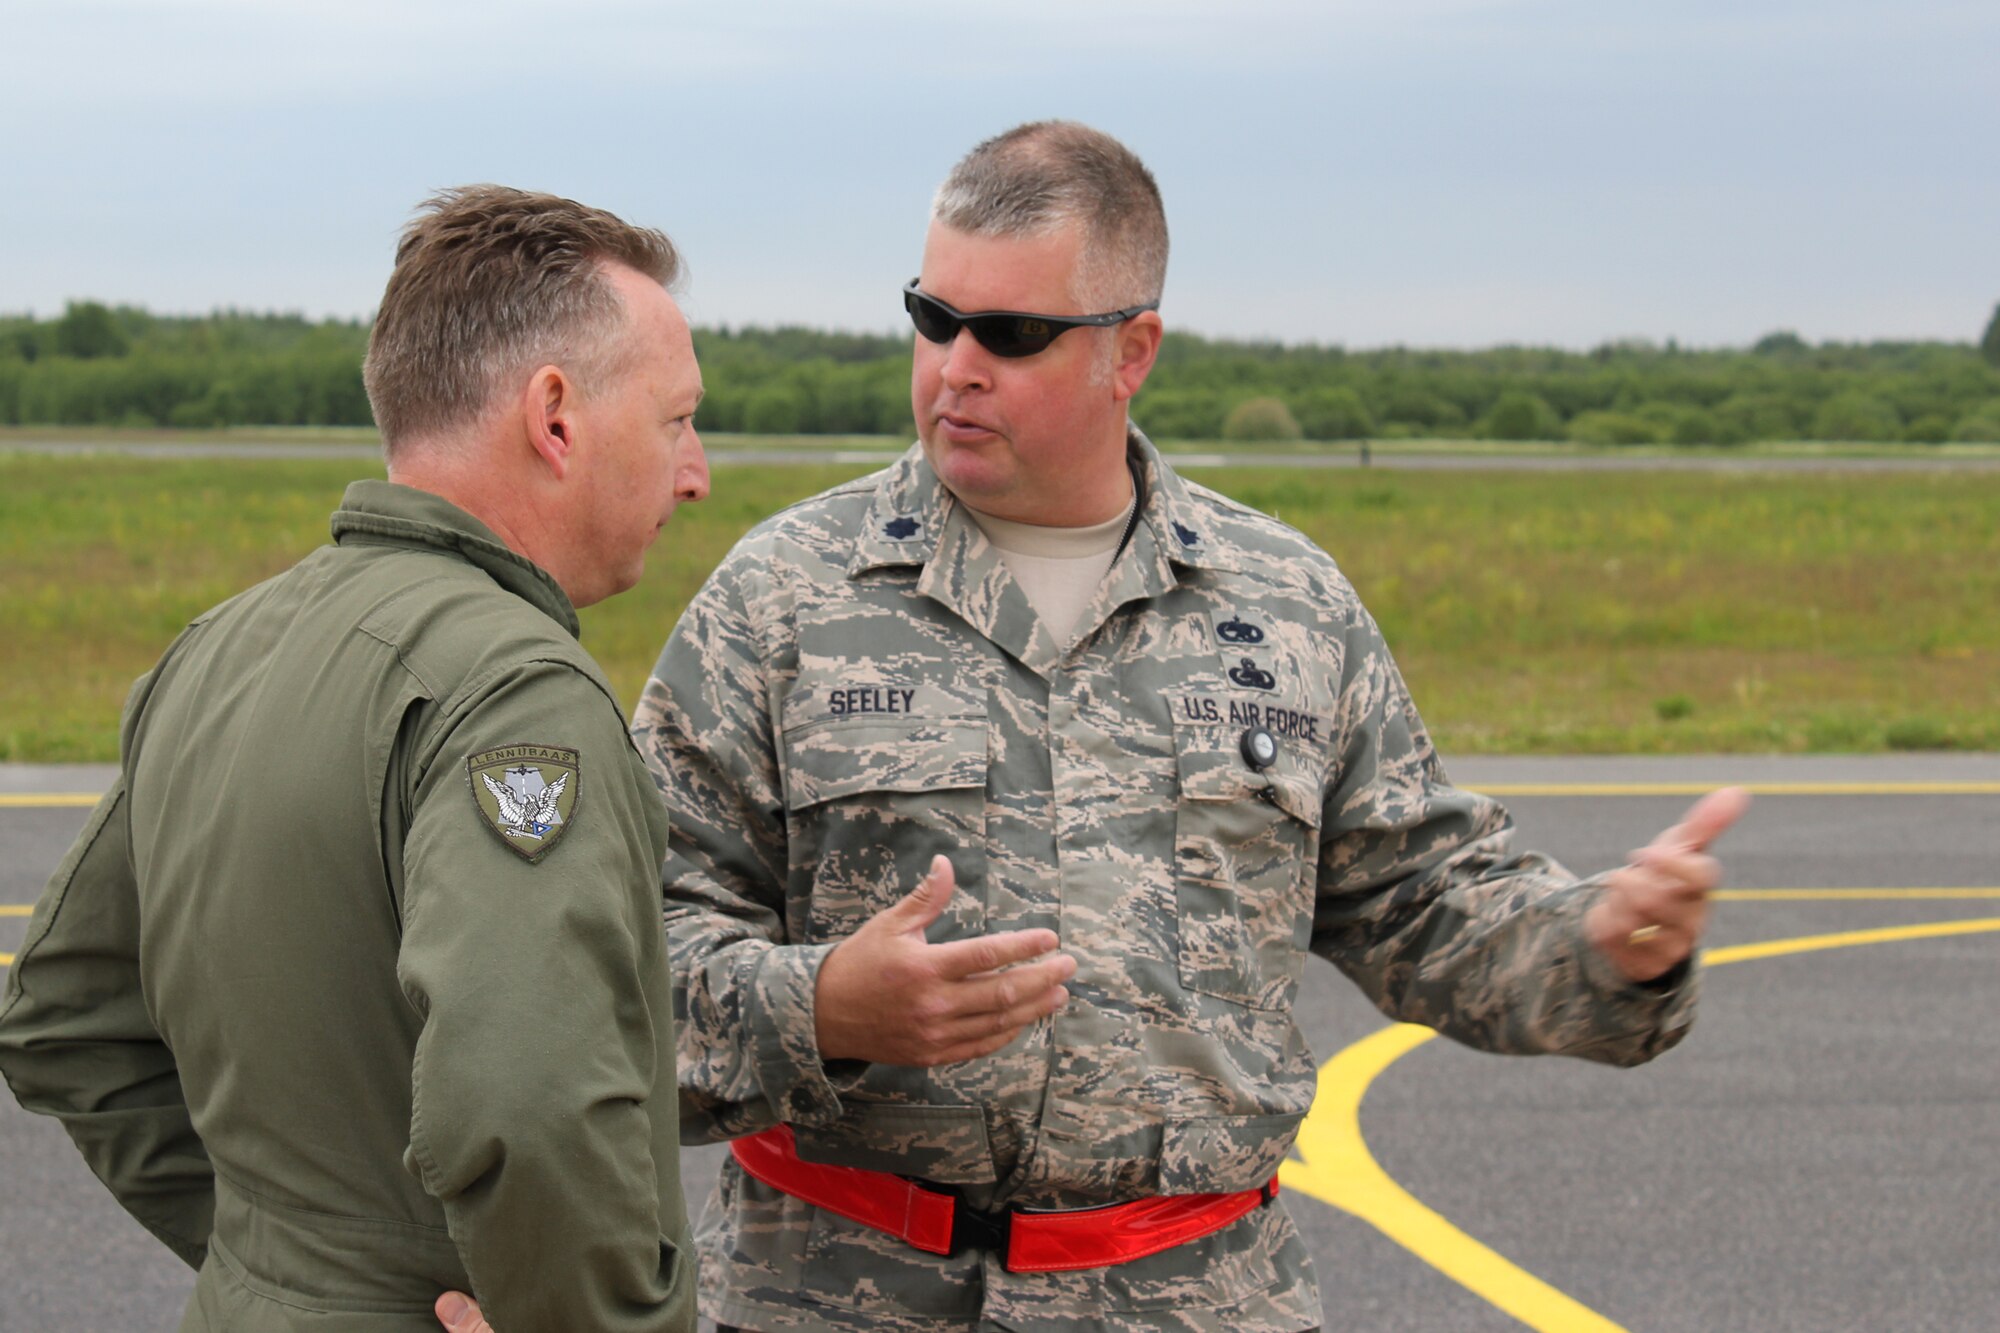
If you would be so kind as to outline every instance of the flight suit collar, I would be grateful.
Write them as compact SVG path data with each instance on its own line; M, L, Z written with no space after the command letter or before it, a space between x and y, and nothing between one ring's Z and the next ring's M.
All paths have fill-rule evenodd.
M436 494L379 479L351 482L337 511L330 518L334 542L404 546L444 551L477 566L504 588L560 623L573 638L581 633L575 607L553 577L525 557L508 548L492 530L474 516Z

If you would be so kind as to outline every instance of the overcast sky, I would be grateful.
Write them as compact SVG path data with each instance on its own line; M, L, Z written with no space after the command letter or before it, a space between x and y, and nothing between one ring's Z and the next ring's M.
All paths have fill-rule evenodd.
M791 323L879 331L903 327L896 288L917 269L930 191L976 140L1028 118L1075 117L1119 135L1153 167L1165 194L1174 249L1164 310L1170 325L1213 335L1370 345L1592 344L1620 336L1738 345L1781 327L1813 339L1976 338L2000 295L2000 7L1987 0L1023 0L969 6L942 0L736 0L732 3L323 0L0 0L8 58L0 105L9 132L0 225L0 311L51 315L80 297L188 313L223 306L362 316L378 299L398 227L431 189L483 179L564 193L671 232L692 264L684 305L697 323Z

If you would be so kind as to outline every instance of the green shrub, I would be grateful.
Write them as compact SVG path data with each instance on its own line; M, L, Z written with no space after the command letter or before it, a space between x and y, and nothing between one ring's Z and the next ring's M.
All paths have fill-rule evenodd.
M1965 414L1951 432L1950 438L1955 442L2000 443L2000 399L1991 399L1975 407Z
M1512 441L1551 440L1561 438L1561 424L1553 408L1541 396L1522 389L1509 389L1502 392L1483 423L1482 434L1487 438Z
M1222 401L1216 393L1203 389L1156 388L1148 386L1132 402L1132 416L1142 429L1153 439L1184 439L1213 440L1221 437L1224 414Z
M1812 438L1828 441L1878 442L1895 440L1901 435L1902 423L1893 405L1876 396L1855 389L1834 395L1823 404L1815 415L1812 430Z
M1861 752L1875 748L1876 728L1867 717L1846 713L1816 713L1807 720L1805 734L1807 749L1816 752Z
M752 391L744 397L742 430L755 434L794 434L806 429L806 405L803 394L792 385L774 385Z
M1467 412L1451 399L1408 384L1400 384L1378 400L1383 404L1378 420L1378 429L1387 437L1394 422L1404 425L1403 438L1461 431L1468 421Z
M1589 411L1581 413L1571 420L1567 429L1568 438L1573 441L1595 445L1638 445L1658 443L1661 439L1661 432L1655 424L1632 414L1610 411Z
M1375 433L1375 420L1360 395L1350 386L1308 389L1296 399L1296 420L1305 437L1316 440L1338 440L1370 437Z
M1746 391L1730 395L1717 404L1714 410L1720 430L1733 441L1754 440L1782 440L1798 438L1805 415L1788 397L1775 393Z
M1900 719L1890 724L1885 730L1885 742L1891 750L1925 750L1949 748L1952 743L1950 733L1942 723L1931 717L1917 716Z
M1669 430L1669 442L1678 445L1694 445L1738 442L1734 439L1725 439L1720 423L1714 414L1700 407L1686 406L1676 409Z
M1222 438L1234 441L1295 441L1304 437L1300 425L1284 402L1273 397L1257 397L1240 402L1229 412L1222 425Z
M1931 413L1917 418L1904 428L1901 437L1905 443L1942 443L1951 437L1953 426L1951 420L1941 414Z

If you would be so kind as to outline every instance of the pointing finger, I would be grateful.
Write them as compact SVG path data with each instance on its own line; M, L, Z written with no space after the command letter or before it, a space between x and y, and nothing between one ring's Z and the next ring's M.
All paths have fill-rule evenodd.
M1662 833L1654 842L1654 846L1677 847L1692 851L1704 851L1739 819L1748 808L1751 800L1749 792L1742 787L1726 787L1708 793L1695 803L1676 825Z

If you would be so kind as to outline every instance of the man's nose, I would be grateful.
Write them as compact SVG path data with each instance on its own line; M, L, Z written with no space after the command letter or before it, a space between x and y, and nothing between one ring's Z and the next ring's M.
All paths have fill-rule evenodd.
M969 329L962 326L945 350L945 358L940 368L941 376L946 386L957 393L968 389L989 387L991 380L991 354L979 344Z
M704 448L698 434L690 423L683 453L678 470L676 493L680 502L696 502L704 499L710 494L710 475Z

